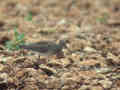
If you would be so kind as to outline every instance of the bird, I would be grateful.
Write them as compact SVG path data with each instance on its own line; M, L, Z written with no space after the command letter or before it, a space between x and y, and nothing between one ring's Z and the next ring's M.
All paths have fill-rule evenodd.
M62 52L63 47L64 48L67 48L66 44L67 42L67 40L59 40L59 43L56 43L52 41L41 41L36 43L32 43L27 45L21 45L20 47L24 49L34 51L40 53L40 55L48 56L58 54L56 53Z

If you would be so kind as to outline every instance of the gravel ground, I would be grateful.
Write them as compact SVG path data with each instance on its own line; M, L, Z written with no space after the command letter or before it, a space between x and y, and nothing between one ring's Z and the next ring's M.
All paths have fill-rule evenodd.
M119 32L120 26L120 0L108 0L110 1L102 0L56 0L0 0L0 90L120 90L120 30ZM5 48L5 44L8 40L12 40L14 37L13 32L13 28L17 25L19 33L25 33L25 43L32 43L32 47L26 48L21 47L21 49L17 51L9 51ZM62 41L67 41L63 44L59 43ZM66 45L64 47L60 45ZM54 49L48 49L52 47ZM32 18L29 16L32 15Z

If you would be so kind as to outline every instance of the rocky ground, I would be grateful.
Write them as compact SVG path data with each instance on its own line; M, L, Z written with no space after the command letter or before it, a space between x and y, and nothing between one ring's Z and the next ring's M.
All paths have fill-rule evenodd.
M120 29L120 1L118 0L73 0L0 0L0 90L120 90ZM35 51L22 48L17 51L8 51L5 47L5 42L14 38L13 32L13 28L18 26L18 31L25 34L25 43L37 43L43 41L49 41L54 43L58 45L59 40L66 40L67 42L66 44L67 48L62 48L60 53L56 52L53 54L48 55L43 51L44 55L40 53ZM32 20L25 19L31 15L32 15ZM39 49L39 47L35 47L35 48Z

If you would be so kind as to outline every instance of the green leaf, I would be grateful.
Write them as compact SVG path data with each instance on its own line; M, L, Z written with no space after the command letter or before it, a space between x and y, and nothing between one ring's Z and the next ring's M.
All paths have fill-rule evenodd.
M20 40L24 39L24 34L19 34L16 38L16 40Z
M7 50L11 50L13 47L13 42L12 41L8 41L7 43L6 41L6 47L9 49Z
M17 28L14 28L14 31L15 37L19 36L19 33L17 32Z
M25 17L25 20L30 21L32 21L32 12L30 12L29 11L28 16Z
M16 45L15 48L17 50L21 49L20 48L19 45Z

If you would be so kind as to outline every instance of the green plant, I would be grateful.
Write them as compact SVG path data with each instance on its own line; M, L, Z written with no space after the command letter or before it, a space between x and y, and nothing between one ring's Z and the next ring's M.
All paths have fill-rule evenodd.
M17 28L14 28L14 39L10 41L7 41L6 44L6 48L9 50L19 50L21 45L24 45L25 43L24 38L24 34L22 33L21 35L17 30Z
M103 16L99 17L96 18L96 21L102 23L106 24L109 17L110 16L106 13L104 13Z
M27 16L26 15L25 20L30 21L32 21L32 16L33 18L32 12L29 12Z

